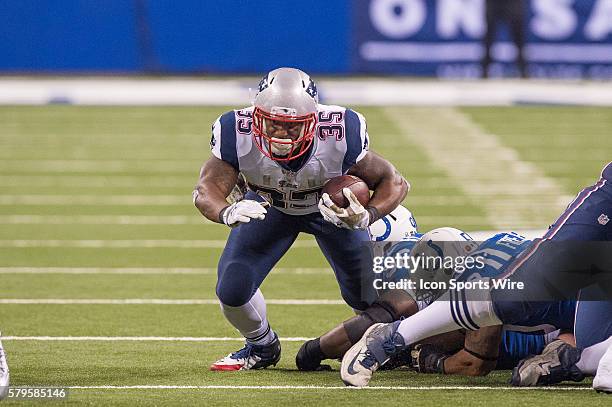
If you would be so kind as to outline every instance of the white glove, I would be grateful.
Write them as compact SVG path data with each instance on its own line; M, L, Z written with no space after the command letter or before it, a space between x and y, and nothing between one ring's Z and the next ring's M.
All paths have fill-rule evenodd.
M323 194L319 202L318 207L324 219L338 227L354 230L364 230L368 228L370 216L369 212L364 208L350 189L344 187L343 193L349 202L349 208L339 208L331 199L327 193Z
M232 204L224 210L222 217L223 223L231 227L235 227L242 223L247 223L254 219L263 220L267 211L264 206L269 206L268 202L261 203L254 200L242 200Z

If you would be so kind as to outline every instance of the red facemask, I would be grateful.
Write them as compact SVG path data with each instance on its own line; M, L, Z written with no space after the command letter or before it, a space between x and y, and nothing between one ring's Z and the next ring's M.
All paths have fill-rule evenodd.
M285 162L300 157L308 151L314 140L314 132L316 125L316 114L313 113L301 116L294 116L282 114L274 114L263 111L259 108L255 108L253 115L253 137L256 145L263 154L275 161Z

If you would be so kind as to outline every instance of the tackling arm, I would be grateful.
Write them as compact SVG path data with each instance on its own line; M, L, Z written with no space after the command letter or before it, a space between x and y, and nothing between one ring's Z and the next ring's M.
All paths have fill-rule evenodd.
M238 171L229 164L213 156L205 162L201 169L199 181L194 191L194 204L205 217L213 222L222 223L221 217L223 210L229 206L226 198L230 193L236 184L238 175Z
M502 325L482 328L476 331L467 331L463 343L463 348L451 355L443 350L438 343L440 338L446 338L447 333L427 340L423 343L417 344L411 352L411 366L421 373L454 374L468 376L484 376L496 367L501 337Z
M367 183L370 190L374 191L367 208L370 213L370 224L391 212L394 209L403 201L409 191L410 185L388 160L373 152L369 151L361 160L350 168L348 172L349 175L354 175L362 179Z
M463 349L448 358L444 362L444 370L446 374L453 374L469 376L482 376L486 375L495 368L499 354L499 350L501 339L502 325L481 328L476 331L467 331Z

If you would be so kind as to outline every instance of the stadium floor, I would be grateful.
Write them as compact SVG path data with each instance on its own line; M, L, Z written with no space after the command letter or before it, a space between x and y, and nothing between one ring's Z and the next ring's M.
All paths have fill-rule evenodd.
M351 404L420 405L609 405L611 399L589 390L588 383L568 384L552 389L507 389L508 372L497 372L485 378L444 377L399 371L378 373L367 390L344 389L334 361L335 372L297 373L293 358L304 338L317 336L352 314L342 302L332 274L310 236L302 237L263 284L272 326L283 339L283 358L276 368L256 372L222 373L208 371L209 363L241 346L236 333L224 320L214 300L215 266L228 232L226 227L203 221L191 204L191 192L201 164L208 156L210 123L225 109L216 107L99 107L43 106L35 107L0 107L0 326L10 365L12 386L72 386L67 403L113 404L282 404L298 400L304 405ZM421 231L447 225L472 230L546 228L578 189L595 181L603 165L610 160L612 112L609 108L558 107L433 108L365 107L357 109L367 117L372 148L392 161L413 185L405 204L413 211Z

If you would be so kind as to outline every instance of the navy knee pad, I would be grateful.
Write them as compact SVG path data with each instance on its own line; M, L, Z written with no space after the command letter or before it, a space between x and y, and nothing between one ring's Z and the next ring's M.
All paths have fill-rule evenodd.
M257 288L248 271L248 266L239 262L232 262L227 264L219 263L218 278L216 289L216 295L223 304L236 307L246 304L253 295Z

